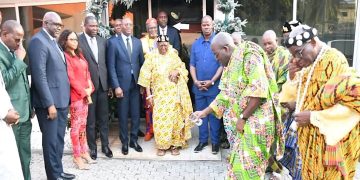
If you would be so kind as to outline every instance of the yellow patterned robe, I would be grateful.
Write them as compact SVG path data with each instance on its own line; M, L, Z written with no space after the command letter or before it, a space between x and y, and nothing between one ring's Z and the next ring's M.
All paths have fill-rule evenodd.
M188 72L186 69L184 64L174 50L169 49L167 55L160 55L157 50L145 55L145 62L140 71L138 84L144 87L151 87L151 93L152 91L154 96L153 119L153 124L156 147L159 149L168 149L172 146L179 147L187 147L187 140L191 138L191 124L188 117L193 111L187 83L188 79ZM169 79L170 72L177 69L180 73L178 84L173 83Z
M311 124L307 126L298 128L298 141L302 163L302 179L329 179L333 180L342 179L350 179L354 178L356 165L360 154L360 142L359 138L360 134L360 124L355 125L337 144L331 146L327 143L322 131L311 120ZM351 69L349 67L346 59L342 53L335 49L329 48L315 67L304 103L301 111L310 111L318 113L322 111L326 111L328 107L321 104L330 101L324 96L319 100L323 103L318 103L319 99L314 97L321 97L325 87L332 83L332 79L336 79L340 75L348 73ZM291 101L291 98L295 98L297 97L292 95L297 92L297 84L291 84L301 79L298 72L294 81L288 81L284 84L282 93L285 93L286 101ZM302 81L301 93L304 91L305 85L310 68L306 68ZM347 115L343 113L344 116L339 116L331 118L332 121L343 121ZM345 104L345 107L354 110L359 109L356 105ZM339 82L333 86L340 85ZM333 100L334 105L338 104ZM340 127L338 131L342 131ZM330 108L337 108L333 106Z

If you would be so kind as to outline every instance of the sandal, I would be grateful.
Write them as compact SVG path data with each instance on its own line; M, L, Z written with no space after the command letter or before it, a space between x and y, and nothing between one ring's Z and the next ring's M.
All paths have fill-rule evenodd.
M77 169L82 170L89 170L89 166L86 165L83 161L81 157L76 157L78 158L74 158L73 161L75 164L77 168Z
M83 153L85 154L81 154L81 158L83 158L86 162L88 164L95 164L98 162L94 160L93 160L88 153Z
M162 149L158 149L157 151L157 155L160 156L164 156L166 153L166 151Z
M173 147L171 150L171 154L175 156L179 155L180 153L177 147Z

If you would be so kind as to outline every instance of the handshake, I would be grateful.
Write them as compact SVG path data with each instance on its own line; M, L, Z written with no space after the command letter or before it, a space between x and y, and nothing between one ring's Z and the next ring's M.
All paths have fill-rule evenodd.
M197 126L201 126L203 122L202 119L201 119L193 113L191 113L189 117L190 121L197 125Z

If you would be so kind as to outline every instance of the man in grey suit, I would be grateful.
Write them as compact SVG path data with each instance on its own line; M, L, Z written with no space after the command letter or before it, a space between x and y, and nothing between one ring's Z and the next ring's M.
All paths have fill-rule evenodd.
M108 40L107 51L107 55L108 61L107 65L111 84L113 89L115 89L115 96L118 98L117 107L119 119L119 130L120 128L119 136L122 143L122 153L127 156L128 153L128 145L133 148L138 152L142 152L142 148L137 143L138 138L137 134L139 130L140 118L140 88L137 84L140 68L144 61L144 59L141 41L131 35L133 30L133 24L132 20L128 18L124 18L122 21L122 33L118 37L114 37ZM129 145L128 131L128 114L130 110L131 121L130 144Z
M95 127L97 123L99 127L102 148L102 152L109 158L113 158L113 153L109 147L108 134L109 130L108 123L109 118L108 115L108 94L112 96L112 90L108 88L108 79L106 63L106 40L103 38L97 35L98 31L98 22L94 16L87 16L84 21L85 32L79 36L79 45L82 50L83 54L85 58L88 62L90 74L95 90L92 95L93 103L89 105L89 108L87 122L87 139L90 151L91 158L95 160L97 157L96 132Z
M38 33L34 35L30 41L28 51L30 68L32 77L31 94L32 105L35 109L42 135L43 154L47 178L51 180L56 179L74 179L75 175L63 172L62 160L64 145L64 138L67 122L68 108L70 100L70 87L68 78L65 58L62 49L57 45L56 38L58 37L63 26L60 16L54 12L48 12L44 15L42 29Z

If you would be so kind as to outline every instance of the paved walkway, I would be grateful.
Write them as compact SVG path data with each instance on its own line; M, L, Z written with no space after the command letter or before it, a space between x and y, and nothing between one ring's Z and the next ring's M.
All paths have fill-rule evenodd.
M225 179L226 171L226 157L228 153L228 150L222 150L220 155L214 161L213 157L209 158L211 160L178 160L157 160L152 158L148 159L122 159L123 157L109 159L104 157L101 152L97 152L100 156L98 159L98 163L90 166L90 170L77 170L72 161L71 151L69 151L69 142L67 142L67 150L63 158L63 163L65 172L76 174L78 180L104 180L108 179L131 180L198 180L218 180ZM32 179L41 180L46 180L45 170L41 148L41 138L37 122L33 120L32 149L32 156L31 167ZM354 179L360 180L360 163L358 163L356 175ZM113 146L113 151L120 151L120 145ZM193 153L191 148L186 152L182 152L185 154ZM213 156L210 152L202 152L206 154ZM204 151L210 151L211 148L207 147ZM198 139L195 135L194 139Z

